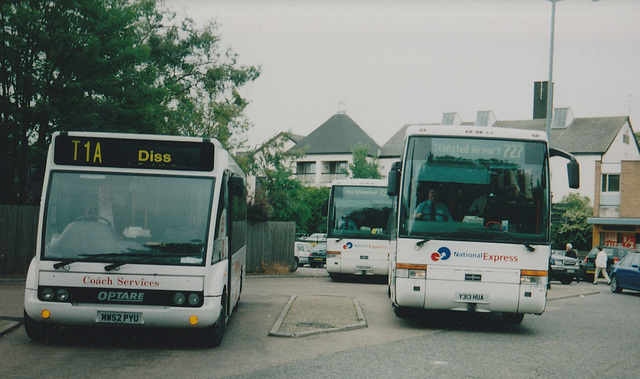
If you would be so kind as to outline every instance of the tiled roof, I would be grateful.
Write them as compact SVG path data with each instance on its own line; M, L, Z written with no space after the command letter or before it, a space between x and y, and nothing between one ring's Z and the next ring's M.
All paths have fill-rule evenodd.
M306 154L352 154L354 146L363 144L369 146L369 154L373 156L378 154L380 146L368 135L348 116L342 113L337 113L330 118L291 148L288 152L302 151Z

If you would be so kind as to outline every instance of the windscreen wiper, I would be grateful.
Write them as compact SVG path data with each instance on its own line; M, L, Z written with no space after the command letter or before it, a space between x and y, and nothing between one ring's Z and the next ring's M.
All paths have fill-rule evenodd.
M452 234L454 234L454 232L447 232L442 234L441 234L428 238L423 239L415 243L417 244L415 246L417 251L418 250L426 243L432 240L438 240L443 239L443 238Z
M121 253L104 253L102 254L81 254L82 258L72 258L66 259L54 264L52 268L57 269L63 267L72 263L85 261L89 261L96 258L100 258L116 256L123 254Z
M138 263L146 260L152 258L179 257L187 257L191 256L194 257L201 256L203 244L193 244L185 243L187 244L171 243L166 244L164 243L147 243L146 246L152 249L163 251L165 253L141 253L121 254L127 256L137 257L137 259L123 261L110 264L105 267L105 271L111 271L123 265L133 263Z
M535 251L535 248L529 244L517 238L507 231L501 228L500 230L504 233L508 235L511 239L525 246L529 252L531 252Z
M115 269L125 264L131 263L135 263L143 261L153 257L157 257L161 255L150 253L141 254L137 253L132 253L134 254L124 254L122 255L137 257L137 259L131 260L124 260L120 262L110 264L104 267L105 271L110 271Z

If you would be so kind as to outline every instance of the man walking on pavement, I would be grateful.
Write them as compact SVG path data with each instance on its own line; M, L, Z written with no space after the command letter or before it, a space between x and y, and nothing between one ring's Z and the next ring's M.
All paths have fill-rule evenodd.
M595 260L595 264L596 270L595 268L594 280L593 284L596 285L600 272L602 272L603 276L607 280L607 284L610 284L610 279L606 271L608 259L607 253L601 248L603 247L598 247L599 252L597 254Z

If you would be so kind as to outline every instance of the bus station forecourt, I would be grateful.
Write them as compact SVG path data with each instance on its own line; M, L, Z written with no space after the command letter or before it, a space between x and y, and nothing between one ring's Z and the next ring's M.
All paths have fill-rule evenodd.
M328 296L301 296L289 301L276 321L266 333L275 337L303 337L307 335L353 329L366 326L366 313L354 312L354 308L359 309L357 299L345 297L339 294ZM18 332L22 327L23 306L25 278L0 278L0 305L0 337L10 332ZM548 301L552 301L566 298L596 294L600 293L589 286L577 284L563 285L553 282L547 294ZM330 280L325 270L314 269L300 270L285 275L286 277L297 278L308 276L317 276L320 272ZM259 276L263 278L265 276L249 274L246 280L250 280ZM390 306L389 307L389 318L396 318ZM389 302L386 296L379 301ZM272 275L273 279L283 277ZM291 328L293 324L297 325L295 330ZM331 327L326 326L330 323Z

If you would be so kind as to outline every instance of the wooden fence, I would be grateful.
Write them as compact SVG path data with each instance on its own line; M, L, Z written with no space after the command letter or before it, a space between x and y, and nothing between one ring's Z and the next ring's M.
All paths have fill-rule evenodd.
M36 247L36 235L38 220L39 206L22 206L0 205L0 274L4 275L19 274L26 274L27 269L30 262L34 255Z
M39 206L32 206L0 205L0 275L25 275L29 264L35 253ZM264 264L292 264L294 258L295 222L249 222L247 230L247 272L261 272Z
M248 226L247 241L247 263L246 261L247 272L259 272L263 271L263 264L274 264L293 265L294 261L294 252L295 234L296 226L294 222L249 222Z

